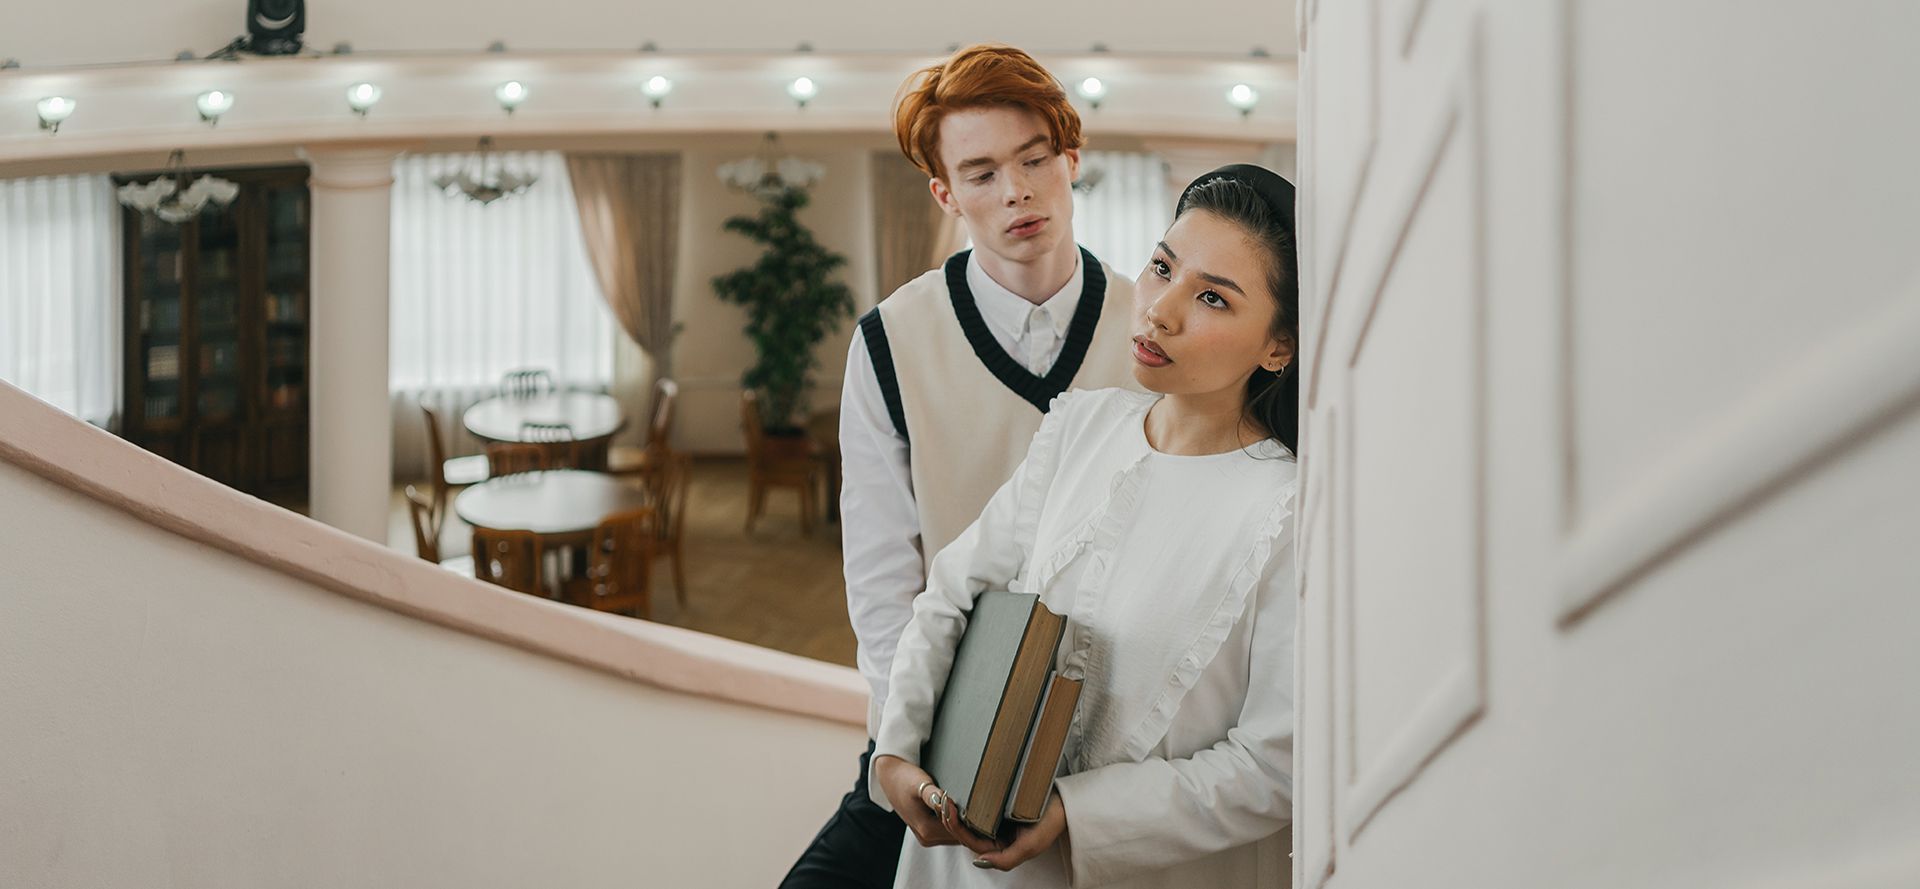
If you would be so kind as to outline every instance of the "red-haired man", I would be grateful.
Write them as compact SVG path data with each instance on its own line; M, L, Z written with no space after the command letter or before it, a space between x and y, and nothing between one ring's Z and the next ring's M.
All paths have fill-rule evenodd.
M1079 169L1080 121L1059 82L1027 54L1010 46L973 46L910 77L896 103L893 122L902 150L929 178L931 197L966 228L973 246L900 288L862 318L849 354L841 407L844 469L841 509L850 617L858 639L858 667L873 689L868 735L875 733L897 642L933 556L968 526L1020 462L1053 397L1070 388L1135 387L1128 356L1132 285L1074 242L1071 187ZM905 826L867 786L871 741L855 786L792 869L782 887L892 886Z

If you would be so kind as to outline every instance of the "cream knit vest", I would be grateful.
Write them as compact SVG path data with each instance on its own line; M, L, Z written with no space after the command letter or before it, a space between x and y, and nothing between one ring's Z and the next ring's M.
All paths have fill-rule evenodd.
M951 256L943 269L932 270L901 287L860 321L896 429L904 422L924 561L928 562L977 518L992 495L1009 479L1023 458L1052 398L1066 389L1140 388L1131 373L1132 281L1117 276L1082 248L1083 292L1055 365L1044 378L1034 376L1002 350L979 313L966 282L967 251Z

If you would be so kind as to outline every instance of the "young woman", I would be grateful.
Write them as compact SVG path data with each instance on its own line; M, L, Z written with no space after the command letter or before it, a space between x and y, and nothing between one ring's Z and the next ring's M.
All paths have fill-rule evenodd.
M1297 393L1293 364L1298 320L1292 185L1268 169L1236 164L1202 176L1182 196L1175 220L1136 284L1133 372L1149 394L1112 389L1063 394L1054 404L1014 477L995 494L976 522L935 558L896 654L872 766L875 801L898 811L914 836L905 842L896 887L1254 887L1282 882L1289 865L1280 830L1290 821L1295 564L1292 549ZM954 807L917 761L975 596L995 587L1034 593L1069 621L1056 666L1085 683L1066 749L1068 773L1059 779L1045 817L1000 846L960 827Z

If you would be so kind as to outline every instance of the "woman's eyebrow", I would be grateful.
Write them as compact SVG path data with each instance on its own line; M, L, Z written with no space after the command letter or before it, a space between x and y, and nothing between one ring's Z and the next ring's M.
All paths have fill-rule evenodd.
M1246 295L1240 286L1230 279L1209 273L1199 271L1198 276L1204 280L1224 288L1230 289L1244 297Z
M1158 249L1164 253L1171 260L1178 261L1177 254L1169 247L1165 241L1159 241L1157 244Z

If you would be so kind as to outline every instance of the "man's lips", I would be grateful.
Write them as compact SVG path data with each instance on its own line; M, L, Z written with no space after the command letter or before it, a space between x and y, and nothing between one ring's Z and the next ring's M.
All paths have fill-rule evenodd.
M1006 229L1007 233L1020 237L1029 236L1038 232L1048 221L1047 217L1037 216L1027 216L1018 219Z

